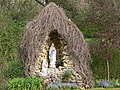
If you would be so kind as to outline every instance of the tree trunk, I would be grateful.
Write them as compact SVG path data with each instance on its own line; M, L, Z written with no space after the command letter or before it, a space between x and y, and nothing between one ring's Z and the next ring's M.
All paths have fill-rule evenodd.
M110 75L110 71L109 62L110 61L106 60L106 78L109 82Z

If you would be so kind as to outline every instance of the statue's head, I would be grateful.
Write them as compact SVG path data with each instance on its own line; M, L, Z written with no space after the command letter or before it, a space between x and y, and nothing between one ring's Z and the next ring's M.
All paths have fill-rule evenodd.
M51 46L54 47L54 43L53 42Z

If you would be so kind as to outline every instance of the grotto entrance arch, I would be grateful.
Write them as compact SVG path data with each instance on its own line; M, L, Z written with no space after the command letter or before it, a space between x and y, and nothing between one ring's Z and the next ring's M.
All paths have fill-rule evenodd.
M39 57L40 64L36 62L37 64L35 65L39 65L40 69L41 70L36 72L41 73L40 76L46 76L48 72L48 74L50 74L49 72L54 69L55 71L53 71L53 72L57 74L59 71L57 72L55 72L57 70L61 68L65 69L66 67L66 69L71 68L73 68L74 64L73 66L73 61L70 55L67 51L67 44L66 42L57 31L58 30L54 30L50 32L46 41L43 43L42 52ZM54 50L52 50L56 52L52 54L56 54L54 55L56 56L52 55L54 56L55 63L55 65L53 60L51 62L50 58L51 56L50 54L51 50L51 46ZM53 59L53 57L51 58ZM53 61L53 65L52 63Z
M53 42L55 46L55 49L56 49L56 68L58 68L59 66L63 66L63 59L62 58L63 58L63 55L62 53L64 48L64 42L59 33L57 32L57 30L54 30L50 32L50 34L49 34L49 41L48 42L51 42L49 43L49 48ZM49 54L48 54L48 59L49 59ZM48 53L49 53L49 52ZM50 60L49 60L50 61Z
M54 30L50 32L48 36L48 40L47 38L46 42L44 42L42 52L39 57L41 57L40 60L43 60L44 57L44 61L46 58L47 68L49 68L50 62L49 55L49 51L52 44L53 43L56 50L56 68L59 68L59 66L65 67L69 67L67 68L75 66L73 65L73 61L72 58L68 52L68 50L66 49L68 49L66 41L65 41L57 31L58 30ZM40 65L42 65L41 63ZM41 62L42 64L42 61Z

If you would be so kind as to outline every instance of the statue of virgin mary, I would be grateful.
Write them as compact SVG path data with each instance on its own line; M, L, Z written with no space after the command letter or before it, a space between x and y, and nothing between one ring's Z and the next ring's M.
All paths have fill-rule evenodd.
M52 68L56 68L56 50L54 44L53 42L49 50L49 57L50 63L49 67Z

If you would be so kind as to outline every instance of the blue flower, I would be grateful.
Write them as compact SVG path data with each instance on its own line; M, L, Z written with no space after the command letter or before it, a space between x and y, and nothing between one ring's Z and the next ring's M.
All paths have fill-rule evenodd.
M66 85L66 83L58 83L58 86L61 87L65 87Z
M51 84L47 84L49 85L45 88L49 89L47 88L52 88L54 86Z
M58 85L54 84L53 86L55 89L58 88Z
M60 88L68 87L72 88L77 87L77 84L73 83L58 83L56 84L49 84L46 88L46 89L51 88L55 88L53 89Z
M105 87L111 86L110 85L110 83L106 81L101 81L100 84L100 86Z
M77 84L73 83L69 83L68 86L71 87L77 87Z

